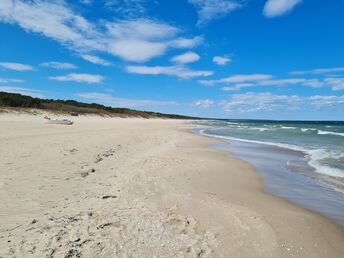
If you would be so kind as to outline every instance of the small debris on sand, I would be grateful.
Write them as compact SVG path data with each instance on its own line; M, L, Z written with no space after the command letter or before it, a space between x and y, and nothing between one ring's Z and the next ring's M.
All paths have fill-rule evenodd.
M118 197L115 195L106 195L101 198L103 199L116 198Z

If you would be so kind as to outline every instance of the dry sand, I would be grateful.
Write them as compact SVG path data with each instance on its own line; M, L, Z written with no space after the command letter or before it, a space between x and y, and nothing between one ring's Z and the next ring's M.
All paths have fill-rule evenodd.
M193 126L181 121L164 120L123 119L87 117L74 118L76 123L71 126L42 124L42 116L1 114L0 122L0 257L170 257L344 257L344 234L342 229L331 221L277 198L264 193L261 179L249 165L231 157L228 153L208 148L216 140L191 134L186 129Z

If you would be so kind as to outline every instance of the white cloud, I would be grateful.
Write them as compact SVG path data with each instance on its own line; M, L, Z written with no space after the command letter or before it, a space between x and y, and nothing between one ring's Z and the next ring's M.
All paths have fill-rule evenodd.
M231 58L225 56L221 57L223 56L214 56L212 60L212 61L218 65L224 66L225 65L228 63L230 63L232 61Z
M0 83L7 83L12 82L17 83L24 82L24 80L19 79L5 78L1 78L0 76Z
M192 70L184 66L180 66L178 65L176 66L127 66L127 71L130 73L142 74L151 75L167 75L176 76L180 78L187 79L193 78L196 77L206 77L212 75L213 73L212 71Z
M314 88L320 88L325 86L324 82L318 79L309 79L305 80L302 84L302 85Z
M263 13L266 17L270 18L280 16L289 13L294 7L302 2L302 0L267 0L264 7Z
M21 87L11 86L0 86L0 92L17 93L24 95L32 96L33 97L37 97L41 98L44 97L41 91L33 89Z
M129 61L138 62L144 62L149 60L155 57L160 56L166 52L167 48L166 44L159 42L151 42L143 40L128 40L125 39L116 41L110 46L109 51L113 54L120 57L125 60Z
M334 91L337 91L344 90L344 78L327 78L323 81Z
M0 20L7 23L16 24L28 31L39 33L58 41L65 45L79 49L100 48L101 46L100 42L91 39L97 36L97 32L92 24L91 24L81 16L77 15L61 1L23 1L19 0L14 2L11 0L2 0L2 3L0 7Z
M239 84L235 84L232 86L228 86L222 87L222 90L225 91L231 91L240 90L242 88L253 87L257 85L253 83L237 83Z
M175 56L170 60L173 62L183 64L195 62L199 60L200 58L201 57L197 54L191 51L189 51L180 55Z
M192 48L202 43L203 41L203 37L199 36L196 36L192 38L177 38L172 40L167 43L168 46L175 48Z
M52 61L50 62L46 62L41 64L41 66L48 67L56 69L77 69L78 67L73 64L65 62L60 62Z
M302 71L295 71L289 73L295 75L313 74L322 74L331 73L344 72L344 67L337 67L335 68L322 68L310 70Z
M224 110L228 112L238 112L242 113L247 112L270 111L277 111L283 109L287 107L294 108L298 106L301 101L301 98L297 96L276 95L269 93L246 93L244 94L237 94L231 95L229 99L220 103Z
M273 77L271 76L273 75L263 74L250 74L244 75L238 74L240 75L235 75L225 78L218 80L217 81L217 82L224 83L233 83L250 82L267 80Z
M324 78L326 79L294 79L295 83L296 82L299 80L300 84L301 85L310 87L315 88L329 87L330 88L334 91L337 91L344 90L344 78Z
M155 40L172 38L176 36L180 31L179 29L170 25L163 23L159 23L155 21L146 19L139 19L137 20L133 20L117 22L116 23L112 22L106 22L106 28L108 29L108 33L114 37L114 38L123 39L150 40Z
M167 101L149 100L133 99L129 99L113 97L112 95L101 93L79 93L75 95L81 98L86 99L92 102L100 103L108 106L117 107L122 107L131 108L135 107L140 108L158 106L174 106L179 105L177 102L173 101Z
M254 93L251 92L243 94L234 94L229 97L229 99L220 102L219 104L225 111L230 112L236 113L237 112L241 113L254 112L268 112L273 111L273 112L289 110L309 110L313 108L317 109L328 108L342 108L344 104L344 95L340 96L315 96L305 97L294 95L289 96L287 95L277 95L270 93Z
M317 96L312 96L308 98L309 101L311 105L318 109L320 109L326 107L333 107L338 106L342 107L343 104L344 106L344 95L340 96L325 96L315 95Z
M169 47L180 48L186 48L195 46L200 41L199 37L189 39L185 38L175 38L180 33L180 29L164 23L160 23L146 19L138 19L138 20L118 22L116 23L107 23L106 26L108 33L115 41L109 45L108 51L113 54L129 61L144 62L161 55L164 54Z
M110 9L113 12L118 16L133 18L145 15L146 13L146 5L149 4L150 6L155 3L154 1L138 0L105 0L104 3L106 8Z
M106 66L110 66L111 64L111 63L99 57L94 55L85 54L80 56L87 61L91 62L92 63L101 65Z
M214 105L214 101L207 99L200 99L202 100L198 100L194 102L194 105L197 106L204 108L208 108L213 106Z
M296 78L292 79L284 79L268 80L264 80L257 82L257 85L260 86L281 86L292 85L305 83L308 80L301 78Z
M4 68L5 69L19 71L31 71L35 69L32 66L24 64L18 63L4 62L0 62L0 67Z
M82 55L88 54L95 51L109 53L123 59L128 61L143 62L163 54L170 48L189 48L194 46L200 42L200 37L195 37L187 38L181 37L182 31L175 27L165 23L153 20L145 19L132 19L116 21L108 21L104 20L92 23L82 16L74 12L63 0L57 1L42 1L44 0L31 1L17 0L14 5L12 0L2 0L0 7L0 21L18 25L27 31L41 34L58 42Z
M212 20L221 18L222 17L239 8L242 7L241 1L231 0L187 0L196 7L198 15L198 18L197 25L202 25Z
M264 74L237 74L239 75L228 76L230 77L223 78L216 80L200 80L199 83L210 86L220 83L236 83L255 82L260 81L267 80L271 79L273 77L272 75Z
M254 83L240 83L229 86L223 87L222 90L226 91L230 91L239 90L243 88L253 87L262 86L283 86L299 84L301 85L312 86L312 87L316 86L316 80L309 80L301 78L298 78L294 79L285 79L265 80L257 81Z
M337 91L344 90L344 78L326 78L322 80L318 79L295 78L293 79L284 79L266 80L258 81L254 83L240 83L228 86L223 87L222 90L227 91L232 91L239 90L243 88L251 87L264 86L278 86L297 85L306 86L314 88L330 87L333 91Z
M72 73L62 76L58 76L50 77L48 78L52 80L65 81L72 81L82 83L90 83L88 84L95 83L99 83L103 81L104 77L99 75L87 74L81 74Z

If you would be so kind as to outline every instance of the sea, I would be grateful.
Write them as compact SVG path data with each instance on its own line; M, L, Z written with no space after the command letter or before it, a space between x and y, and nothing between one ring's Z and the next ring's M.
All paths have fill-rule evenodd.
M314 211L334 220L344 227L344 121L281 121L259 120L205 120L196 123L205 127L201 129L197 129L196 133L203 135L222 139L228 143L212 145L212 147L228 151L233 155L251 164L263 178L265 191L278 196L307 209Z

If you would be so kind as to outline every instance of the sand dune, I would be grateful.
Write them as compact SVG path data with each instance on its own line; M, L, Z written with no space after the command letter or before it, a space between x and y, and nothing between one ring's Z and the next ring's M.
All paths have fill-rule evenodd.
M182 121L78 117L72 126L42 124L42 116L1 114L0 122L0 257L300 257L344 257L344 234L341 228L332 222L319 216L264 193L261 180L250 166L239 160L229 157L228 153L211 149L207 146L216 140L190 134L187 129L193 126Z

